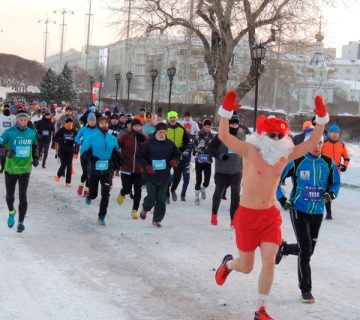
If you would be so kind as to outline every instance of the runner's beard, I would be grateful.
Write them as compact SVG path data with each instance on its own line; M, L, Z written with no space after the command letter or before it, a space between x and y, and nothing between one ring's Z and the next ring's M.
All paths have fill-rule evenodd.
M246 141L256 147L259 151L266 162L271 165L275 165L281 158L287 158L294 148L294 145L291 138L288 136L286 136L280 140L275 140L270 138L265 134L261 134L253 133L253 134L246 136Z

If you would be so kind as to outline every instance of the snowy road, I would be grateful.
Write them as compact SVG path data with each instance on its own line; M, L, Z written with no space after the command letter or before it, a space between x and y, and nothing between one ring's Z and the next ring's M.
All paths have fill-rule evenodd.
M120 185L120 179L116 177L112 193L106 227L95 226L99 201L95 200L91 206L86 206L83 199L74 194L79 178L79 173L74 176L73 186L70 190L62 184L56 185L53 179L57 165L51 153L47 169L37 168L33 171L29 193L29 208L25 232L20 235L6 227L7 211L5 200L4 176L0 175L0 243L1 270L0 275L0 320L19 320L142 319L215 319L253 319L259 263L251 275L231 274L226 284L222 287L215 286L214 271L226 253L236 254L233 231L228 227L229 220L226 202L222 203L218 227L210 226L211 195L213 188L209 187L208 198L199 208L193 205L193 182L189 187L187 203L179 202L169 205L162 230L151 226L151 216L145 221L131 219L129 198L122 207L117 205L116 198ZM359 191L343 189L339 197L333 205L334 221L323 221L318 243L312 260L313 280L313 293L317 302L313 305L304 305L299 300L299 291L297 287L297 262L295 257L286 257L278 267L268 312L276 319L287 320L313 319L350 320L360 319L358 303L360 296L360 238ZM285 238L289 241L295 240L288 215L283 213L283 229ZM80 171L79 160L75 168Z

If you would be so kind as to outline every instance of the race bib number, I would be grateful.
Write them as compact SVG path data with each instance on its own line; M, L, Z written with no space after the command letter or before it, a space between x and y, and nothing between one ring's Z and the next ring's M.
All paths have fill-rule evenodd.
M209 161L209 155L204 153L200 153L199 155L198 153L198 162L201 163L208 163Z
M323 201L322 194L323 196L323 188L306 186L304 192L304 200L307 201Z
M108 170L109 166L109 164L108 160L100 160L96 161L95 165L95 169L99 171L103 171Z
M166 160L164 159L162 160L152 160L152 166L154 170L162 170L166 169Z
M16 146L16 150L15 151L16 157L23 158L29 157L30 155L30 146Z
M49 130L42 130L42 136L49 136Z
M11 122L9 121L3 121L3 123L2 123L4 128L10 128L11 126Z
M64 134L64 140L69 141L70 141L74 140L74 137L72 133L70 134Z

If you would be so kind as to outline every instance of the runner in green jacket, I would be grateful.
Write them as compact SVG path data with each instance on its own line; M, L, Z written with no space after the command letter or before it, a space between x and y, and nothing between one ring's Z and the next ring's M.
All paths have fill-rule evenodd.
M14 204L15 198L14 196L17 182L19 182L19 217L18 221L17 232L21 232L25 230L24 221L27 210L27 191L32 165L37 166L39 162L36 134L35 130L27 127L28 122L30 118L26 112L22 111L16 115L16 125L10 128L3 133L0 138L0 152L6 154L5 173L6 200L9 211L8 224L9 229L13 227L15 222L15 213Z

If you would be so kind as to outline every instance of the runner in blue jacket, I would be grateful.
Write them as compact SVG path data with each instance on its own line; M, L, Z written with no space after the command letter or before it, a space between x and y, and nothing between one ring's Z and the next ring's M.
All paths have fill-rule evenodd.
M85 156L88 158L89 194L86 199L86 203L90 204L92 200L96 198L98 194L98 186L100 181L101 187L101 198L97 224L105 225L105 218L109 201L111 182L113 170L118 170L120 166L120 149L116 138L112 135L108 133L109 123L108 117L103 116L98 119L98 127L93 134L86 138L80 149L80 154Z
M96 117L94 113L90 112L87 117L87 125L80 129L75 138L75 142L79 145L81 146L87 137L88 137L94 133L97 127L96 126ZM80 161L82 169L81 181L80 184L77 189L77 194L80 196L84 195L84 197L87 197L88 193L88 189L87 172L88 162L86 157L81 155L80 157ZM84 182L85 184L85 190L84 187Z
M321 150L323 143L323 137L317 147L311 152L302 157L288 163L282 173L279 185L277 191L277 198L284 210L290 210L290 215L293 227L297 240L297 244L287 244L284 240L280 247L276 259L276 264L280 262L283 255L298 255L298 271L299 285L304 303L314 303L315 300L312 294L312 285L311 276L310 259L314 251L323 217L324 207L325 202L329 202L336 198L338 194L340 186L340 177L336 165L332 159L321 154ZM281 182L288 177L292 177L293 188L288 200L281 188Z

